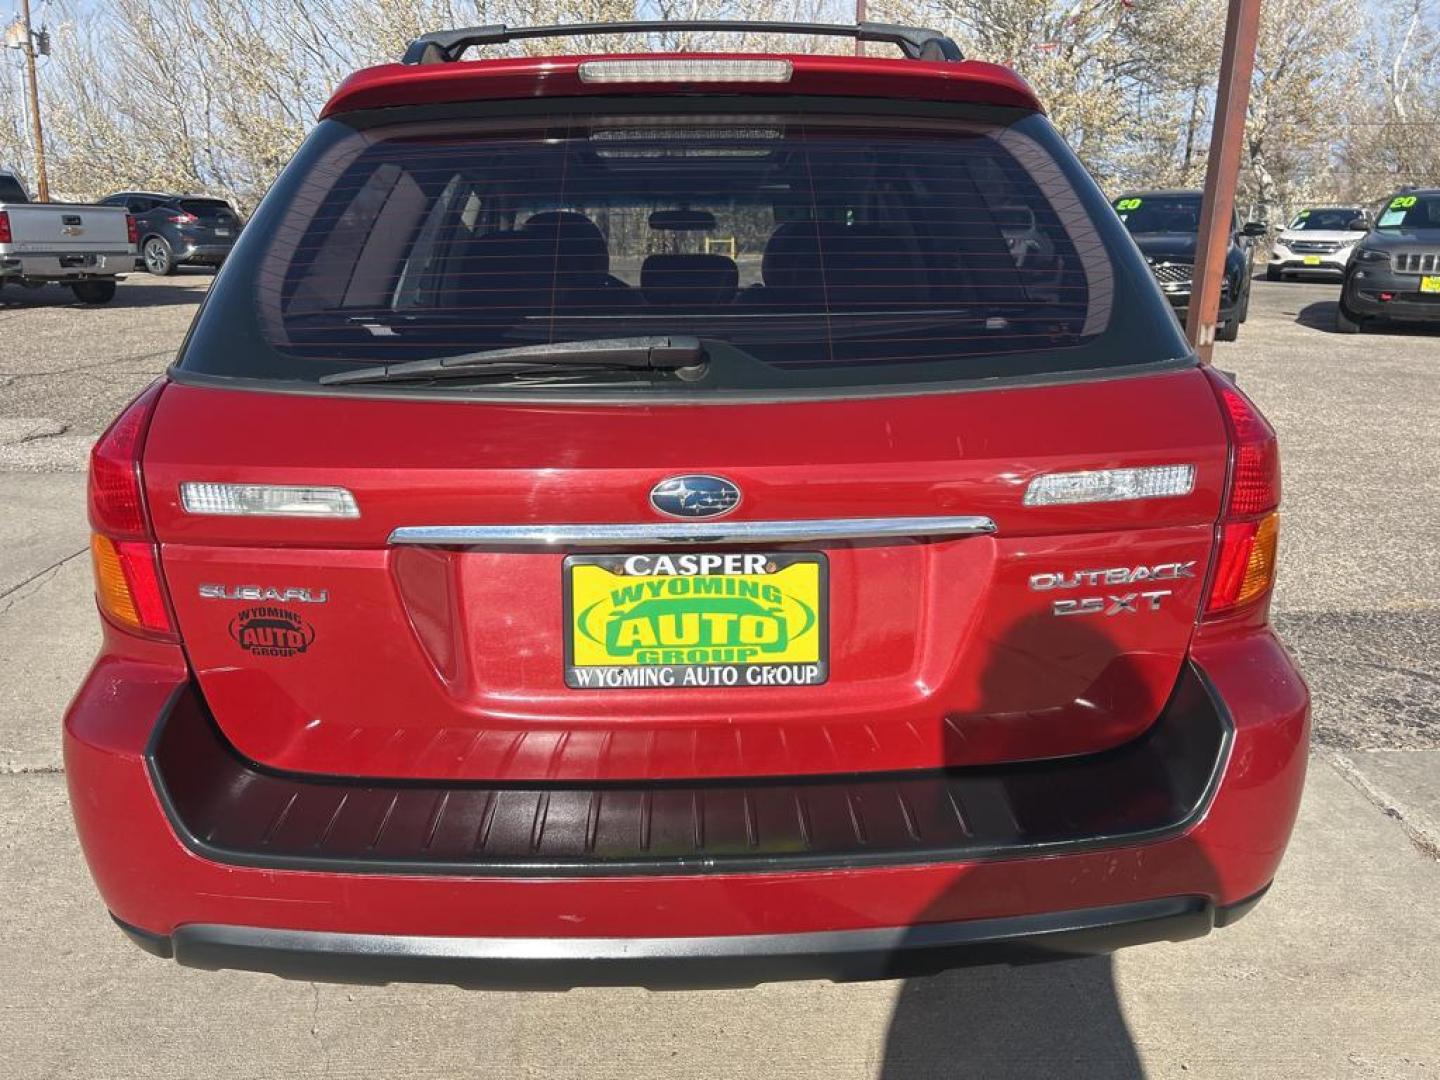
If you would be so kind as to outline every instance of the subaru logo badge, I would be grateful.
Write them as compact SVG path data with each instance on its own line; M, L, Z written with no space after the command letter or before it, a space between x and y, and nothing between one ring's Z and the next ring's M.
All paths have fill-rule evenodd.
M667 516L679 518L712 518L731 513L741 502L741 492L737 485L722 477L700 474L688 474L662 480L651 489L649 500L656 511Z

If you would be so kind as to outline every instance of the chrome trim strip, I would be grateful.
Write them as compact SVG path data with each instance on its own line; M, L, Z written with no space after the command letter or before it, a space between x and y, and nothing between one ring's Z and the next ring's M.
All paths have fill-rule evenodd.
M390 545L450 546L491 546L557 548L576 547L616 547L664 544L759 544L922 537L990 535L996 531L996 524L986 516L943 516L756 521L666 522L622 524L400 526L389 535Z

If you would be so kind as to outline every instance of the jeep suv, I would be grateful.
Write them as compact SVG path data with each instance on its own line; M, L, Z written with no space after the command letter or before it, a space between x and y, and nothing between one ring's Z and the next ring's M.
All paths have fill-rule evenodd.
M1340 333L1358 333L1363 325L1387 320L1415 324L1440 324L1440 189L1406 189L1387 200L1373 227L1354 248L1346 267L1337 311L1336 328Z
M1135 240L1182 324L1187 317L1192 288L1202 196L1199 190L1156 190L1129 192L1115 200L1114 207ZM1231 235L1226 254L1216 332L1218 341L1236 341L1240 325L1247 320L1254 260L1254 239L1266 233L1265 224L1253 221L1242 225L1238 213L1232 210Z
M1272 882L1297 811L1306 761L1308 691L1269 624L1281 482L1274 431L1234 383L1196 360L1126 230L1020 79L928 31L867 24L813 30L898 45L898 58L732 52L461 58L470 48L596 28L445 31L415 41L404 61L352 75L258 210L169 372L127 408L93 449L89 499L103 650L65 718L66 773L83 848L106 906L136 943L185 964L348 980L439 980L474 986L729 985L792 977L880 978L973 962L1090 955L1135 942L1196 937L1243 914Z

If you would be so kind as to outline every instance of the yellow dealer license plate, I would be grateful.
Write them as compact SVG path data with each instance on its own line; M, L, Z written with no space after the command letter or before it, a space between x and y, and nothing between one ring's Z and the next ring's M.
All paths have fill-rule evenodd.
M688 552L571 556L564 561L566 685L578 689L813 686L828 679L828 562L822 553Z
M1421 278L1420 288L1419 292L1429 294L1440 294L1440 276L1425 276Z
M1309 266L1317 266L1321 265L1321 258L1318 256L1306 256L1303 260L1304 265Z

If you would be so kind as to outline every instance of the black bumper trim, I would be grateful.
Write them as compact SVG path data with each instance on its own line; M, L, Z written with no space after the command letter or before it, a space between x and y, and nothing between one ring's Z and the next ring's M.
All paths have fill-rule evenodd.
M277 773L242 758L224 738L194 688L182 687L169 703L146 752L151 781L177 835L196 855L225 864L336 873L577 877L807 871L959 862L1058 854L1156 841L1182 833L1203 817L1218 786L1233 739L1233 722L1201 671L1187 664L1159 718L1137 739L1104 753L1058 760L919 772L754 779L577 784L516 784L391 781Z
M258 971L292 979L375 985L397 982L439 983L486 989L567 989L580 986L639 986L655 989L746 987L769 981L824 979L840 982L910 977L958 967L1000 963L1019 964L1106 954L1129 945L1196 938L1233 919L1201 896L1179 896L1062 912L874 929L804 933L668 938L468 938L332 933L207 924L181 925L170 938L154 935L115 921L145 950L194 968Z

